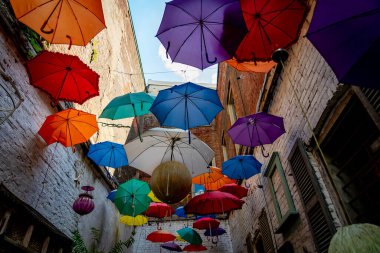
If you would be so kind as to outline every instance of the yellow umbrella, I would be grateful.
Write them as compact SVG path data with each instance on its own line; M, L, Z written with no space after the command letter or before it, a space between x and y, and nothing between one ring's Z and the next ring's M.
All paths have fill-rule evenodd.
M181 236L176 233L176 239L175 240L183 242L186 242Z
M157 198L153 192L154 191L150 191L148 195L148 196L152 201L157 203L161 203L162 201Z
M137 215L136 217L129 216L125 215L127 216L123 216L119 219L121 223L125 224L129 226L140 226L147 223L148 221L148 220L145 216L141 215Z

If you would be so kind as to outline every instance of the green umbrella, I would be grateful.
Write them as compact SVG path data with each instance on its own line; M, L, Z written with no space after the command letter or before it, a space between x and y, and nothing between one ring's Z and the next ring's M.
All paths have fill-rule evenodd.
M114 120L127 118L145 115L151 113L149 111L154 100L154 97L144 92L139 92L135 93L130 93L114 98L104 109L98 118L106 118ZM141 139L139 126L138 130L140 138Z
M180 236L181 238L185 240L191 244L196 245L201 245L203 241L202 240L200 236L195 230L191 228L186 227L179 230L177 230L177 232Z
M114 200L115 205L119 210L121 214L126 215L132 216L134 217L142 213L148 209L151 200L148 196L150 190L149 185L145 182L136 179L132 179L120 185L117 190Z

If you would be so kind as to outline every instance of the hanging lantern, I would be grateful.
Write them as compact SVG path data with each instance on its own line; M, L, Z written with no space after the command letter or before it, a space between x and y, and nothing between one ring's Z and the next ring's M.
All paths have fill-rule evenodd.
M94 187L90 186L84 186L80 188L85 191L87 192L79 194L79 196L75 201L73 205L73 210L77 213L81 215L85 215L91 213L93 210L95 206L93 201L93 197L89 192L94 190Z
M154 169L150 182L151 189L157 198L165 203L172 204L179 202L187 196L191 190L192 183L191 179L191 175L189 171L184 164L174 161L169 161L161 164Z

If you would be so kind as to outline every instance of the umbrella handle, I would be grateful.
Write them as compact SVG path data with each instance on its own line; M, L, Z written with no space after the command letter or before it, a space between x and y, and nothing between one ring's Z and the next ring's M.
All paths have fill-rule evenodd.
M169 55L168 52L170 48L171 43L170 42L169 40L167 44L168 44L168 45L166 49L166 58L169 59Z
M69 40L69 46L68 50L70 50L72 45L72 40L71 36L67 35L66 34L66 38L70 39Z
M249 189L251 186L251 184L247 184L247 182L243 183L245 184L245 187Z
M218 240L217 235L216 237L213 237L211 241L212 243L216 245L218 242ZM215 238L216 240L213 239Z
M206 53L206 59L208 63L212 64L217 62L217 58L215 56L213 61L210 60L207 51Z
M269 153L264 150L266 149L262 146L261 145L261 150L263 157L269 157Z
M49 20L48 18L43 24L40 29L40 31L46 34L50 34L54 32L54 29L46 30L45 29Z

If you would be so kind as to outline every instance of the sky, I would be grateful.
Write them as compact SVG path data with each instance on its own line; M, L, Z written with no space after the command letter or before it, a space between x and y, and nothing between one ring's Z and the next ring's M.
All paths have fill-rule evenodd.
M141 60L146 81L149 79L163 81L188 82L187 81L206 83L216 83L217 75L217 65L212 66L202 71L193 67L177 63L172 63L170 59L167 59L165 49L160 42L155 36L159 27L165 7L165 0L128 0L129 2L131 12L138 44ZM156 73L158 72L171 72L169 73Z

